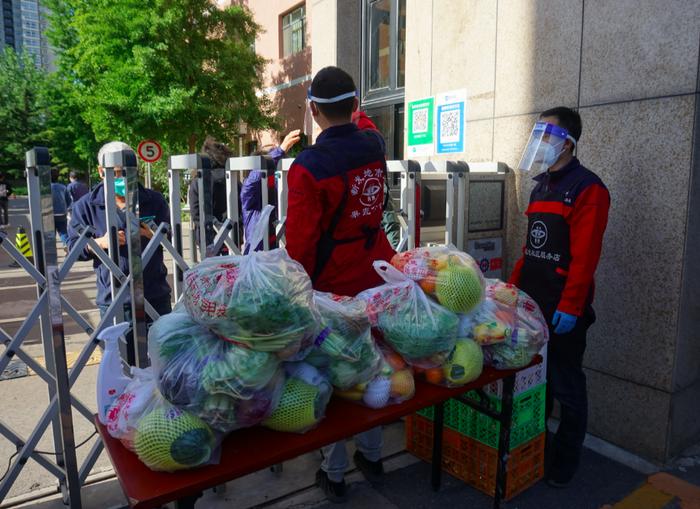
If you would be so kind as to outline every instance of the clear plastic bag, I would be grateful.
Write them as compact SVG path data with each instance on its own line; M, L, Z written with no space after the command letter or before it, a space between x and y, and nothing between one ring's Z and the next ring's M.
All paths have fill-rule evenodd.
M345 390L336 389L333 393L338 396L375 409L385 407L391 404L397 404L412 398L415 393L415 384L412 369L400 355L387 346L380 343L378 347L382 357L382 361L380 373L371 379Z
M290 258L284 249L276 249L269 251L254 252L244 256L210 257L185 273L185 281L183 298L187 311L197 322L210 328L217 334L226 339L259 351L274 352L282 359L303 358L320 331L318 315L313 305L313 293L310 279L301 265ZM255 231L261 238L265 233L272 206L268 206L263 212Z
M508 331L503 341L484 346L484 355L486 363L498 369L518 369L528 365L549 339L548 326L536 302L524 292L511 285L491 278L487 283L487 301L491 301L495 307L501 311L503 325L512 323L512 330ZM509 311L510 316L503 315L503 310ZM478 334L477 323L472 331Z
M153 366L157 373L159 390L169 402L198 416L219 432L227 432L259 424L273 412L278 402L284 382L284 377L279 358L271 353L257 351L221 340L205 327L198 324L186 314L172 313L159 318L149 332L149 351Z
M214 454L220 444L221 436L214 433L210 427L200 418L169 403L157 390L155 374L151 368L141 370L134 367L133 372L134 377L123 393L115 402L109 412L107 429L111 436L119 439L126 447L135 452L141 461L152 470L171 472L210 464L219 459Z
M417 283L384 261L375 261L374 267L387 284L361 292L357 297L367 302L368 315L373 326L377 327L386 343L404 357L409 364L425 368L440 366L453 349L456 341L458 318L456 314L434 302L426 296Z
M456 387L465 385L477 379L481 374L483 370L484 358L482 347L472 339L462 338L457 340L455 347L443 364L444 365L424 370L424 374L425 378L429 383L451 387Z
M468 313L476 308L481 304L484 294L484 277L478 265L471 256L458 250L453 246L434 246L418 248L404 252L397 253L391 260L391 264L407 276L418 283L425 293L436 298L439 303L448 309L456 313Z
M330 382L314 367L304 362L286 363L285 368L287 378L278 405L272 414L261 423L264 426L277 431L303 433L315 427L325 415L325 410L332 394L332 388Z
M367 314L365 301L350 297L345 297L323 292L314 292L314 301L321 317L324 328L315 342L316 346L304 360L327 374L333 386L342 390L346 390L361 382L371 379L379 373L382 363L381 355L374 344L371 333L371 326Z

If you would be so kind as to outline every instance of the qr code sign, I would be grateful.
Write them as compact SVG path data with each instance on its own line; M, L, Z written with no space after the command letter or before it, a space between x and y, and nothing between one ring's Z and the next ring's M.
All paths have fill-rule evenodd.
M428 131L428 116L429 110L426 108L419 109L413 110L412 115L412 121L413 129L414 133L424 133Z
M461 116L459 110L449 110L441 112L440 117L440 137L442 142L457 141L460 135L460 120Z

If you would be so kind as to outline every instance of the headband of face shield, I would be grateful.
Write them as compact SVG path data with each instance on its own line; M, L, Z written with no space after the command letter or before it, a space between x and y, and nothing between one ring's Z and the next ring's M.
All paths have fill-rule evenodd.
M564 145L566 140L571 141L576 146L576 141L568 132L565 128L544 122L537 122L534 126L529 139L519 163L518 168L523 171L544 171L554 165L564 151Z
M357 97L358 93L355 91L348 92L329 98L322 98L311 95L311 91L310 87L307 91L306 107L304 123L304 134L308 135L312 134L313 126L313 116L311 110L311 102L314 102L318 104L330 104L339 102L350 98Z

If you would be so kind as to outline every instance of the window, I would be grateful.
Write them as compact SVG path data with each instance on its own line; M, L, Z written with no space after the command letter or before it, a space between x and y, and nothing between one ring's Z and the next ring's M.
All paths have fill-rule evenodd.
M302 5L282 17L282 56L287 57L300 52L305 48L305 6Z
M368 101L403 97L403 90L405 80L406 0L365 0L363 7L363 53L362 58L363 80L363 98Z
M362 38L362 107L373 120L385 137L388 159L403 159L403 145L405 66L406 16L406 0L364 0L362 12L363 33Z

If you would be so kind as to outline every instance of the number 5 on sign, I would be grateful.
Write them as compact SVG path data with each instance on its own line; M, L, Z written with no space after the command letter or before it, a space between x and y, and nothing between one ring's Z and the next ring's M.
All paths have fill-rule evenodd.
M162 156L162 148L159 143L154 140L145 140L138 144L137 152L140 158L144 161L148 163L152 163L158 161Z

